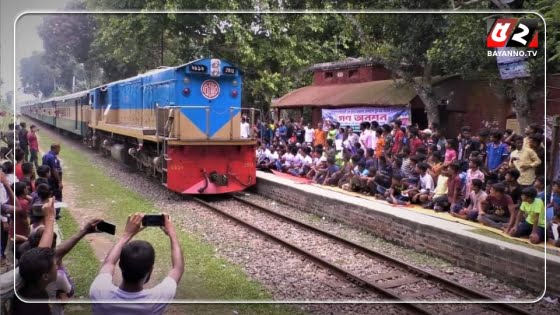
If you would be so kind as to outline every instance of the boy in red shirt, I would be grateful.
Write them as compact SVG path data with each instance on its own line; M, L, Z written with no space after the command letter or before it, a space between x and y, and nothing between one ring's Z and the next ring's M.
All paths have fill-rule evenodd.
M399 153L402 147L403 137L404 139L404 134L401 129L402 124L401 120L398 119L393 122L395 133L393 137L393 146L391 151L394 157L398 153Z
M28 142L30 151L30 155L29 162L34 164L36 170L39 166L38 161L38 154L39 148L38 141L36 133L39 129L34 125L31 125L30 130L30 131L27 135Z

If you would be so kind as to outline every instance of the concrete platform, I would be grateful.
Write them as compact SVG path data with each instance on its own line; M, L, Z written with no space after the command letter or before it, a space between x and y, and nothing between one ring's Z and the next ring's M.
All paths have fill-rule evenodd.
M537 293L543 293L545 286L545 269L546 273L547 293L560 295L560 256L545 254L544 247L518 245L473 232L477 227L417 212L405 207L395 207L383 201L374 201L327 189L318 185L303 184L265 172L257 171L257 184L254 189L257 193L287 204L303 211L323 216L362 228L377 236L401 245L442 258L455 264L510 283Z

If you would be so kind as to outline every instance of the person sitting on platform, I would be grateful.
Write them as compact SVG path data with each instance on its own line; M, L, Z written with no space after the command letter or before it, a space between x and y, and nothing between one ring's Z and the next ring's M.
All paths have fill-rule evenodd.
M481 205L481 201L487 198L487 194L483 189L483 184L482 180L478 179L472 179L470 186L470 193L468 197L466 202L467 206L457 213L453 212L449 213L452 215L466 220L476 221L479 214Z
M516 206L510 196L506 194L506 189L504 185L500 183L498 183L491 186L489 195L481 201L481 206L479 210L479 214L477 219L481 224L499 229L507 228L511 218L516 214Z
M420 201L419 199L422 194L428 194L433 191L435 187L433 179L427 172L430 166L426 163L421 163L416 166L416 171L419 175L419 181L414 189L409 190L408 195L412 203L419 203Z
M516 212L515 220L512 219L510 224L505 232L514 237L518 237L529 236L529 239L532 244L537 244L545 240L545 218L546 216L544 207L544 203L541 199L537 198L537 190L533 187L528 187L522 190L522 202L520 207L520 211Z
M297 164L292 165L292 168L288 170L288 173L294 176L300 177L305 175L309 171L312 164L312 159L310 155L311 151L311 148L307 147L308 148L304 148L300 149L300 156L298 160Z
M355 174L358 167L358 163L360 163L360 159L362 159L357 155L353 155L351 159L351 162L350 171L346 173L346 174L342 176L338 183L339 188L350 190L345 188L350 187L346 184L351 184L351 181Z
M326 156L324 156L322 148L317 148L313 151L312 162L310 166L309 164L309 169L305 175L305 177L309 179L313 179L319 171L320 172L325 172L327 167L327 160Z
M387 202L391 204L398 205L406 205L410 204L410 199L404 190L406 185L403 185L403 179L401 175L397 174L392 177L391 188L386 191L384 196L385 196Z
M342 157L343 155L343 160L341 165L339 166L339 170L333 173L330 173L326 176L324 181L324 185L333 186L337 186L340 180L353 169L352 168L351 156L347 150L343 150Z
M327 168L318 170L316 174L313 179L313 181L319 184L325 184L325 180L329 178L331 175L336 173L339 171L339 167L335 164L335 158L331 156L331 157L326 158L326 167Z
M463 208L463 199L462 195L463 189L459 175L460 168L460 164L456 162L452 162L448 167L448 172L449 178L447 184L447 200L440 199L434 202L434 210L437 212L442 212L450 210L456 212Z
M387 190L391 188L392 182L392 177L397 176L404 179L404 175L401 169L402 167L402 160L397 158L392 161L384 153L379 164L380 168L377 170L375 178L373 183L375 184L375 197L379 199L385 199L388 197L385 194ZM370 190L373 190L373 185L370 185Z
M448 198L447 196L448 190L448 167L443 167L440 172L440 174L437 178L435 189L433 192L422 194L418 197L419 202L421 203L423 208L428 209L433 209L435 204L438 203L446 202Z
M270 152L267 158L267 164L260 166L264 169L274 169L276 164L276 162L279 158L279 154L277 149L275 147L271 147L270 150Z

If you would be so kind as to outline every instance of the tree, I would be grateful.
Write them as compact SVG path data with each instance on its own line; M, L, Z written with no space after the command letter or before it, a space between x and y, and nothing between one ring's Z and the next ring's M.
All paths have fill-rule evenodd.
M364 15L360 15L355 18L358 27L365 36L362 47L362 51L365 56L383 65L394 73L394 77L400 77L415 90L425 106L429 123L439 123L438 101L434 98L432 83L434 72L439 70L437 60L430 59L428 53L432 48L437 39L442 37L449 18L439 14L384 14L371 19Z
M541 46L537 52L537 58L529 58L530 77L510 80L502 80L499 76L496 57L488 57L485 42L487 34L485 25L488 18L497 18L497 14L490 16L483 14L471 14L467 15L455 15L449 22L442 37L436 41L429 53L430 59L438 61L444 72L450 73L454 71L464 77L472 77L478 79L487 79L500 92L512 102L512 111L515 113L522 131L530 122L531 114L535 109L535 103L542 96L544 71L544 51ZM541 24L539 43L543 43L544 31ZM522 17L535 18L535 16L514 15L514 17Z
M555 73L560 72L560 2L553 0L538 0L531 8L538 10L544 17L546 21L548 34L547 41L547 69L549 73Z
M244 104L261 104L264 110L272 98L283 94L296 87L309 82L311 77L305 70L313 63L342 59L348 54L358 54L352 40L352 29L341 15L258 14L205 14L127 15L102 16L97 19L98 27L92 46L93 54L97 55L99 64L103 67L107 80L121 79L163 65L175 65L203 57L223 58L231 61L245 71ZM128 8L157 9L205 9L209 7L216 9L291 9L308 8L312 1L288 1L284 2L243 0L226 2L216 0L198 1L171 0L164 3L151 0L116 3L111 0L88 1L90 8L101 9L115 5L120 9Z
M24 93L32 94L37 97L40 96L46 97L50 96L57 86L57 79L60 75L57 71L47 64L44 58L44 52L33 52L33 54L29 57L22 59L20 63L20 71L19 75L23 88Z
M59 14L55 15L49 15L44 18L43 22L38 28L38 33L42 40L45 51L44 58L48 65L57 70L60 74L58 80L58 84L64 91L72 91L73 79L75 77L78 84L86 88L96 83L93 81L98 75L99 70L90 54L91 50L91 42L93 41L96 28L96 22L93 15L89 14ZM66 8L72 10L82 10L86 9L86 5L84 1L77 0L69 4ZM86 71L80 72L81 68Z

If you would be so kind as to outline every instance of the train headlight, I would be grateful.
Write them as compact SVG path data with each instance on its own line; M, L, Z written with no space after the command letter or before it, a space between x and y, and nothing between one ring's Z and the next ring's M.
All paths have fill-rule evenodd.
M182 92L184 96L188 96L190 93L191 92L189 88L184 88Z
M238 92L235 88L233 91L232 89L231 96L233 97L237 97L238 96Z
M185 85L190 83L190 79L188 77L184 77L183 82Z

